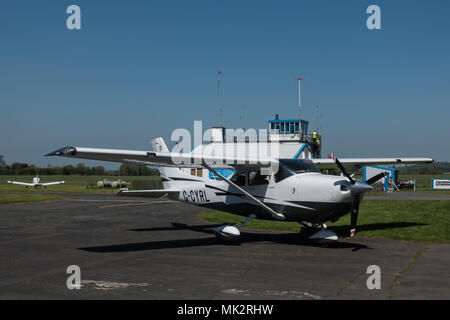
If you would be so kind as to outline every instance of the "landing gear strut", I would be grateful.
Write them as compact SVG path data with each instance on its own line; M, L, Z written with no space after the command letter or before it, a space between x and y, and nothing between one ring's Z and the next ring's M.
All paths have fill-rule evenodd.
M240 228L244 226L248 223L254 218L257 216L253 214L250 215L241 223L235 227L235 226L226 225L218 227L214 231L215 236L219 239L226 242L235 242L239 240L240 238Z

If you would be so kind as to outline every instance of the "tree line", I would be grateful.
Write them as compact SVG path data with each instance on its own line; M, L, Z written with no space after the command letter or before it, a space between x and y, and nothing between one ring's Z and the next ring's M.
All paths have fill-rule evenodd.
M450 172L450 162L434 162L436 163L428 164L421 164L409 165L397 168L398 169L400 174L442 174L448 172Z
M108 175L115 176L119 175L124 176L148 176L159 175L159 171L157 169L153 169L141 164L123 163L118 170L107 170L102 166L94 166L90 167L83 164L84 163L79 163L74 166L73 165L59 166L53 166L49 165L45 168L41 168L36 166L25 163L16 162L9 165L4 161L4 157L0 154L0 175L62 175Z

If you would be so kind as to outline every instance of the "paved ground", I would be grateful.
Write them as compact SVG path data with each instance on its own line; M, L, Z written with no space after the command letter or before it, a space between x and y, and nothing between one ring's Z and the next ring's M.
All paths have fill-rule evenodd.
M344 240L329 248L311 246L300 242L296 234L280 232L258 232L244 229L242 243L238 245L221 245L211 233L214 226L197 218L198 208L164 200L116 199L106 195L71 195L70 199L55 202L6 205L0 205L0 299L90 298L159 299L416 299L450 299L450 245L425 245L421 243L370 239L356 237L350 240ZM81 267L82 289L68 291L66 268L70 265L77 265ZM368 290L366 286L368 265L378 265L381 269L381 290Z

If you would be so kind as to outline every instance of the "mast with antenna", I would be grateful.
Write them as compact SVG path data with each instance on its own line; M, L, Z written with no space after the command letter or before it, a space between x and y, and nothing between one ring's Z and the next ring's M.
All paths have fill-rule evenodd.
M316 131L318 131L318 132L322 129L321 125L321 121L323 118L323 114L324 113L320 112L320 109L318 105L316 107Z
M298 102L299 120L299 134L301 140L303 137L302 129L301 124L301 81L305 79L301 77L297 77L294 79L298 81Z
M218 126L222 126L222 110L220 107L220 81L222 73L223 73L222 69L218 69L217 74L217 102L216 117L216 121Z
M245 106L243 106L242 109L242 113L241 117L242 123L242 128L245 129Z

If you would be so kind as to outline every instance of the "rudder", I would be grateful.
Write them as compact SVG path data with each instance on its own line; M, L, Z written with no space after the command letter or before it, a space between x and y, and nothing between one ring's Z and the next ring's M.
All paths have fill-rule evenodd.
M164 189L167 189L173 187L174 182L171 181L171 178L182 177L186 175L178 168L174 167L165 167L161 166L158 168L159 170L162 181ZM165 143L162 137L154 138L151 142L153 149L153 151L157 152L168 153L170 152Z

